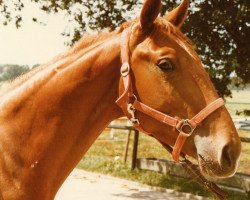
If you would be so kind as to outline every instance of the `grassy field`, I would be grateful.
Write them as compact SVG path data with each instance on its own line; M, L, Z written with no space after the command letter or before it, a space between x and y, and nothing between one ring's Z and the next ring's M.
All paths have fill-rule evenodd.
M122 162L125 145L126 135L121 131L116 131L115 138L111 139L109 131L104 131L78 165L78 167L88 171L97 172L140 182L144 184L174 189L178 191L191 193L213 198L209 193L196 183L191 180L186 180L150 171L136 169L131 171L130 169L132 148L133 141L130 142L128 161L126 164ZM138 150L138 157L142 158L147 157L156 158L171 159L171 156L161 146L157 141L141 133L140 136ZM227 106L231 114L235 115L236 110L250 109L244 104L234 104L233 102L250 103L250 92L240 91L242 92L233 91L233 98L226 100L230 102ZM250 169L249 165L250 161L250 144L242 143L242 154L238 171L239 172L245 173L250 175ZM247 194L229 192L229 199L234 200L241 200L248 199ZM239 131L240 135L244 136L250 133L249 132Z

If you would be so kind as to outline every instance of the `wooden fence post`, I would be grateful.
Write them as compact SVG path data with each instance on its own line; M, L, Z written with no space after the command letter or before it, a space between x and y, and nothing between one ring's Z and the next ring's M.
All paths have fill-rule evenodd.
M137 130L135 130L134 134L134 138L133 149L132 160L131 169L134 170L136 166L137 155L138 145L139 135L139 131Z
M125 164L127 160L128 151L130 140L131 130L129 130L127 137L127 139L125 148L124 153L124 157L123 160Z

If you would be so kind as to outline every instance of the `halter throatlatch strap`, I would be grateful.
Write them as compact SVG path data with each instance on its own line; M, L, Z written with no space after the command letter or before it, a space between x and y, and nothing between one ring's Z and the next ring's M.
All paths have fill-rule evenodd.
M127 110L127 106L130 100L131 94L133 93L131 83L129 59L129 44L128 40L130 33L130 29L126 29L122 32L121 39L121 59L122 65L120 71L121 74L124 87L124 91L116 101L117 104L121 107L123 111ZM126 112L125 113L127 116Z
M189 119L181 120L175 117L175 118L154 109L146 105L139 101L133 91L130 73L131 69L129 63L129 45L130 29L126 29L122 32L121 39L121 62L122 60L121 72L124 88L123 92L117 100L116 103L120 106L124 113L129 119L132 123L135 128L147 134L151 135L144 130L141 126L140 122L136 117L136 112L141 112L160 122L173 127L179 132L177 139L173 148L172 153L173 159L177 162L179 162L179 158L184 144L187 138L191 136L197 126L208 116L219 108L224 105L224 101L220 98L214 101L208 105L190 120Z

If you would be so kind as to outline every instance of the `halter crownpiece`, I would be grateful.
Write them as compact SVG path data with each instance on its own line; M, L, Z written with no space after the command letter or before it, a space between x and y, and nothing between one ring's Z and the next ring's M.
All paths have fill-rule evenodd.
M121 109L122 109L124 113L132 123L134 127L140 131L150 135L150 134L145 131L142 127L140 123L139 119L136 118L136 112L141 112L162 123L174 127L179 133L177 139L171 153L173 158L176 162L180 162L179 159L184 144L187 138L191 136L194 131L199 124L212 113L225 104L222 98L217 99L208 105L203 109L196 115L191 119L181 119L175 118L163 113L148 106L139 101L136 96L133 92L132 83L130 74L131 68L129 64L129 43L130 29L126 29L122 32L121 41L121 62L122 60L121 74L124 86L124 91L121 95L116 102Z

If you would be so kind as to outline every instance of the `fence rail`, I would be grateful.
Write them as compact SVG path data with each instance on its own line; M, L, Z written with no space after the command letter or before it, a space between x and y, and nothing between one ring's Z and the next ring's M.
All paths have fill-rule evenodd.
M179 163L176 163L172 161L160 159L150 158L138 158L137 161L136 166L140 169L149 170L171 175L177 177L189 179L191 178L189 174ZM237 173L232 177L224 179L218 179L217 178L216 183L222 186L226 186L228 189L235 190L243 192L250 193L250 175L248 175L240 173Z

